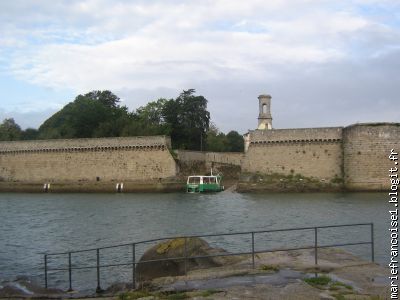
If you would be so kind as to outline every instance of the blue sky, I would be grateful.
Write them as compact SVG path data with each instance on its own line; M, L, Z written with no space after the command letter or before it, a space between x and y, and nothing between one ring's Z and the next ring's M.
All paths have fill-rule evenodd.
M2 94L0 101L0 119L12 117L23 127L37 127L57 110L80 94L95 90L110 89L132 110L160 97L175 97L184 89L193 88L208 99L212 120L223 132L233 129L242 133L257 126L257 95L267 93L272 95L273 124L275 128L338 126L361 122L398 122L400 118L398 88L400 84L400 5L398 1L355 0L351 1L275 0L230 1L226 0L178 1L112 1L98 0L76 1L0 1L0 87Z

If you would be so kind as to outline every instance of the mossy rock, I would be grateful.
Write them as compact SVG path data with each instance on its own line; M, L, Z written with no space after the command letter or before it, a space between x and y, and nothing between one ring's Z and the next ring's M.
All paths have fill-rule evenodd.
M141 258L137 267L137 279L140 281L148 281L159 277L185 275L185 260L182 258L185 257L185 238L177 238L164 241L152 247L145 252ZM203 256L228 253L223 249L213 248L204 240L200 238L186 238L186 252L188 257ZM216 267L235 262L239 259L236 258L228 257L209 257L205 258L188 258L186 261L186 272L195 269ZM165 259L168 258L173 258L172 260L152 262L144 262L155 260Z

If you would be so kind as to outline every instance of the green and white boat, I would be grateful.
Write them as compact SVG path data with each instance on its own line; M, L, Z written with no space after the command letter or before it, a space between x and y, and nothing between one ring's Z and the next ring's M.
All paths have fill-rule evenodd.
M218 174L219 175L212 175L211 171L211 175L207 176L200 175L188 176L186 187L187 192L190 193L213 192L219 192L224 190L224 186L221 184L222 178L222 176Z

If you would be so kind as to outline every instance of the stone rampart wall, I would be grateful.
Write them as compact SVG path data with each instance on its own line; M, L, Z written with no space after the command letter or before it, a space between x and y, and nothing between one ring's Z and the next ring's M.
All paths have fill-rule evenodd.
M341 140L342 136L342 127L328 127L324 128L311 128L289 129L260 130L255 130L250 132L250 139L251 143L269 143L290 142L294 143L299 142L306 142L315 141L319 142L324 141L332 141Z
M394 166L394 162L388 159L391 149L395 149L398 153L400 150L400 124L386 123L377 123L375 124L358 124L344 128L343 133L344 157L344 176L346 188L350 190L389 190L390 186L389 175L389 169Z
M227 164L232 165L241 166L244 159L244 154L235 152L209 152L181 150L176 151L179 161L184 163L199 162L203 162L208 165L212 163Z
M174 150L174 151L176 154L178 160L182 163L189 164L187 163L196 162L205 162L206 156L205 152L199 151L179 150Z
M400 151L400 123L369 123L367 124L357 124L346 127L326 128L269 130L263 131L257 130L250 132L250 145L242 166L242 171L253 173L261 172L266 174L279 173L287 175L297 173L305 176L323 180L341 179L344 183L344 187L349 190L388 190L390 182L388 175L388 171L393 164L388 158L391 148Z
M333 179L342 177L342 154L341 141L333 141L309 142L292 142L264 143L250 144L249 150L246 154L246 158L242 166L242 172L271 174L276 173L287 175L291 175L300 174L306 177L311 177L329 181Z
M155 137L105 138L97 139L56 140L36 141L6 142L0 143L0 181L30 182L62 182L101 181L121 181L126 180L141 181L172 177L176 175L176 164L169 151L170 139L163 136Z
M243 172L272 174L277 173L286 175L295 174L300 174L307 177L312 177L324 180L331 180L335 178L342 178L342 149L341 145L342 131L342 127L335 127L331 128L315 128L293 129L265 130L255 130L250 133L250 145L241 168Z
M208 163L212 163L227 164L232 165L241 166L242 163L244 159L244 155L243 153L231 152L206 152L206 162Z
M391 148L400 151L400 124L388 123L377 123L373 124L358 124L347 127L265 130L257 130L250 132L250 145L247 154L191 151L176 151L177 157L183 167L200 166L206 171L212 165L217 168L221 166L235 168L243 172L271 174L278 173L286 175L297 174L328 182L333 180L337 182L344 181L344 186L350 190L380 190L389 188L388 170L394 165L388 158ZM104 138L96 139L50 140L7 142L0 142L0 181L6 182L37 183L54 182L76 182L149 181L177 176L177 165L169 150L171 143L169 136L149 137Z
M16 141L0 142L0 153L13 152L38 152L61 151L82 151L89 150L87 151L125 149L142 149L154 147L171 147L171 142L170 137L164 136L139 136L137 137L127 137L105 138L65 139L43 140Z

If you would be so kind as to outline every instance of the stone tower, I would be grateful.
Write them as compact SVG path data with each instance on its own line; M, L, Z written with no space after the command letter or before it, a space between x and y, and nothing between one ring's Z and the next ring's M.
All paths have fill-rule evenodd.
M270 107L271 105L271 96L269 95L261 95L258 97L259 101L259 106L258 129L261 130L272 129L272 119Z

